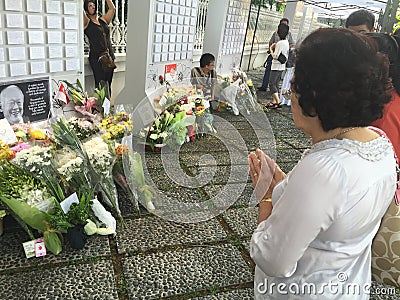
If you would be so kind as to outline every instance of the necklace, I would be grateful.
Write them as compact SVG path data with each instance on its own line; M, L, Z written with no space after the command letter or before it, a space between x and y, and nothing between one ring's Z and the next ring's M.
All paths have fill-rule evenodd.
M349 127L351 128L347 128L343 130L337 134L332 137L331 139L335 139L344 134L348 132L356 129L360 127Z

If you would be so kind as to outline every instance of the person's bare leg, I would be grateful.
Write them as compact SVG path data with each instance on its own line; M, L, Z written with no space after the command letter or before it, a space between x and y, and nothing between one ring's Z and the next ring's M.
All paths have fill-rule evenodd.
M277 93L273 93L272 96L272 101L274 104L278 104L280 103L279 94Z

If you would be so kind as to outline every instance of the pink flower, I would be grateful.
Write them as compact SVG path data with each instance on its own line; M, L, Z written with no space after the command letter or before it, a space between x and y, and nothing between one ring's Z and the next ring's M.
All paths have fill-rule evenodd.
M25 149L29 149L31 147L29 143L20 143L10 149L14 152L14 154L19 152Z

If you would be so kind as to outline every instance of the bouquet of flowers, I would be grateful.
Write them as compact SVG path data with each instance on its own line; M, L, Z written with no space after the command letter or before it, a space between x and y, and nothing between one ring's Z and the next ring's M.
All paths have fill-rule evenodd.
M80 141L82 141L99 132L100 128L96 122L89 118L78 118L75 117L71 118L67 121L69 128L75 132Z
M133 126L132 122L129 117L129 114L125 112L118 112L113 116L111 116L102 120L100 123L100 127L104 130L105 130L105 138L109 140L112 140L121 141L124 136L126 131L131 132Z
M112 154L108 145L103 141L101 137L94 137L82 144L79 140L74 131L72 131L66 122L62 119L52 124L53 132L56 141L62 146L67 148L82 159L85 170L84 174L87 174L88 178L87 182L91 189L96 189L100 191L106 204L110 206L116 213L120 220L124 223L119 207L117 193L112 178L112 168L115 158Z
M196 130L196 134L200 134L202 135L207 132L212 134L216 133L216 129L214 127L212 123L214 118L210 113L208 108L205 107L205 101L208 101L200 97L198 97L195 101L194 113L196 117L196 126L195 124Z
M54 101L56 107L61 107L65 104L69 104L70 98L75 105L74 109L84 116L88 116L94 118L104 116L109 114L110 103L108 93L108 83L94 90L93 96L90 97L86 91L84 91L83 87L78 78L75 83L71 83L65 80L58 82L59 88L63 91L61 97L57 95ZM67 86L64 89L64 83ZM62 102L59 98L63 98Z
M61 241L57 231L50 227L49 216L46 212L42 211L37 207L45 207L49 208L55 202L45 183L35 177L29 172L7 161L2 161L0 168L0 202L7 207L10 212L25 230L32 240L35 238L30 228L35 229L43 233L46 247L55 255L59 254L62 250Z

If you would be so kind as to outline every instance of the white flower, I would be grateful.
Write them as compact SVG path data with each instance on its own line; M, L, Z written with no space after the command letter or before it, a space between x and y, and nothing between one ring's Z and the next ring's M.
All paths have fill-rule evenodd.
M112 156L109 150L108 146L101 137L94 137L88 141L83 144L83 146L88 156L90 161L95 169L97 170L105 176L108 176L109 174L112 162Z
M28 149L25 149L17 153L16 156L12 161L14 163L19 166L36 173L40 175L43 173L43 167L51 165L51 160L52 156L50 152L52 148L48 147L33 146Z
M154 134L152 134L148 137L153 140L157 140L158 138L158 134L152 133Z
M168 136L168 132L165 131L159 134L159 136L163 138L166 138Z

